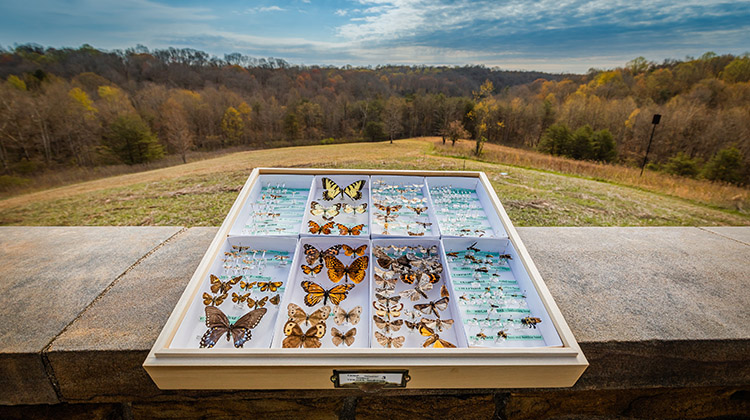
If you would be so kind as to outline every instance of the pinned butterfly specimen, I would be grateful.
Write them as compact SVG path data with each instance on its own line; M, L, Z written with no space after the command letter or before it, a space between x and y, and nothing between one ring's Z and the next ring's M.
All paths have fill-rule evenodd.
M377 315L373 315L373 320L376 326L380 329L386 332L395 332L399 331L404 322L402 319L392 321L390 320L386 320L382 318Z
M316 201L312 201L310 211L312 215L317 216L322 216L323 219L327 220L331 220L340 213L341 205L340 203L335 204L327 208L322 205Z
M440 292L441 297L449 298L450 295L448 290L446 286L442 284Z
M336 327L332 327L331 332L331 338L332 342L335 346L339 346L344 342L347 346L351 346L354 342L357 331L355 327L351 329L345 333L342 334Z
M322 226L311 220L308 222L309 226L309 232L313 234L319 234L330 235L335 224L333 221L327 223Z
M392 305L398 304L401 298L401 296L397 295L385 295L380 293L376 293L376 299L378 303L387 307L391 306Z
M410 299L412 301L417 301L421 299L421 298L428 299L427 293L433 288L433 284L430 282L430 278L423 274L421 278L414 288L404 290L400 292L400 296Z
M352 206L349 204L345 204L343 207L343 212L347 213L348 214L362 214L366 212L367 207L367 203L364 203L357 206Z
M344 194L355 201L362 198L362 193L361 191L367 181L363 180L359 180L349 185L342 190L333 180L324 177L322 179L323 195L323 199L327 201L331 201L339 195Z
M431 328L423 324L419 329L421 335L429 337L423 344L423 347L433 346L433 348L455 348L455 345L445 340L441 339L437 333Z
M213 293L219 293L223 294L231 290L232 286L238 283L242 278L241 276L234 277L227 281L223 283L216 275L210 274L210 284L211 284L210 288Z
M305 275L316 275L322 271L323 266L322 264L312 267L302 264L301 267L302 270Z
M302 328L294 321L288 321L284 327L284 333L286 337L282 342L282 348L321 348L321 343L320 339L326 334L326 324L322 322L314 325L306 331L303 332Z
M430 222L425 222L417 221L414 223L416 223L421 226L425 229L433 224Z
M351 311L347 311L340 306L337 306L334 312L334 320L337 325L341 325L345 323L348 323L352 325L356 325L360 322L360 318L363 308L359 306L354 307Z
M367 269L369 265L369 256L360 257L354 260L349 266L345 266L337 257L331 256L325 256L324 259L325 265L328 269L327 273L330 280L336 283L346 276L347 280L350 280L355 283L360 283L365 277Z
M336 245L329 248L321 252L313 246L305 243L304 248L305 257L308 265L313 265L317 261L323 262L324 256L329 255L333 256L338 255L342 245Z
M260 308L264 307L266 303L269 299L269 296L266 296L261 299L257 300L251 298L247 298L247 303L248 307L252 309L256 308Z
M505 330L499 330L497 333L497 339L506 339L508 338L507 331Z
M422 277L426 277L425 276L429 278L430 283L434 284L438 282L440 279L440 274L436 272L425 272L421 273Z
M402 272L408 270L411 265L409 259L404 254L396 259L391 257L383 251L380 247L375 247L374 254L377 260L379 266L385 269L391 268L394 270Z
M240 289L245 290L251 290L253 286L254 286L258 283L256 282L249 282L241 281L240 284Z
M271 304L275 305L279 305L280 301L280 296L281 295L277 294L276 295L270 298L269 301Z
M249 298L251 294L249 293L245 293L247 294L240 295L233 291L232 296L232 301L235 303L239 304L244 302Z
M406 320L405 319L404 323L407 328L408 328L409 332L413 332L418 331L421 325L421 323L417 322L413 322Z
M291 302L288 306L288 318L300 325L314 325L325 321L328 317L331 311L330 306L325 306L313 312L308 315L301 307Z
M387 215L389 215L393 212L394 213L398 211L402 208L402 205L394 205L392 206L375 203L376 208L377 208L382 211Z
M384 347L389 348L393 347L394 348L400 348L404 345L405 338L404 336L394 337L390 337L383 334L375 330L374 335L379 344Z
M500 259L511 260L512 260L512 256L509 254L500 254L499 257Z
M398 278L395 277L391 278L385 278L377 274L374 275L376 285L386 291L394 291Z
M410 206L406 206L413 211L418 215L420 215L428 209L428 207L424 206L416 207Z
M356 249L344 244L341 246L346 256L352 256L356 255L359 256L363 256L366 251L367 247L367 244L359 246Z
M446 256L454 258L458 257L458 252L448 252L447 251Z
M532 317L528 316L530 317L525 317L521 319L521 324L530 328L532 328L537 329L536 325L542 322L543 321L539 318L535 317Z
M311 307L323 301L323 304L326 305L329 299L335 305L340 304L347 296L349 291L355 287L355 285L350 283L339 285L327 290L315 283L310 281L302 281L301 286L307 294L303 300L306 305Z
M251 329L255 328L260 322L268 310L264 308L260 308L249 312L241 317L232 325L227 316L219 309L214 306L207 306L205 309L207 330L202 337L200 341L200 348L212 348L225 333L228 341L233 338L235 348L239 348L243 347L244 343L251 339Z
M203 301L204 305L213 306L218 306L222 304L227 297L228 296L227 292L220 295L213 296L205 292L203 294Z
M284 282L278 281L280 282L258 282L258 286L261 292L271 291L272 292L276 292L278 288L282 286Z
M411 236L424 236L425 233L423 232L415 232L407 231L408 235Z
M373 306L378 316L383 317L390 319L391 318L395 318L399 317L404 306L403 303L393 307L389 307L378 303L373 301Z
M336 226L339 230L340 235L346 236L347 235L352 235L357 236L361 234L363 228L364 228L365 224L360 224L352 227L348 227L344 225L339 223L340 224L336 224Z
M404 312L404 316L409 319L412 320L416 320L416 319L421 317L420 313L416 311L412 310L405 310Z
M397 214L386 215L382 214L377 214L376 217L379 221L380 220L384 222L384 229L388 229L388 223L390 223L395 222L399 215Z
M448 329L452 327L455 321L451 319L446 319L442 320L438 318L439 319L434 319L422 318L421 323L428 327L441 332Z
M415 304L414 308L424 314L433 314L440 319L440 315L438 311L444 311L448 306L449 298L443 297L441 299L424 304Z

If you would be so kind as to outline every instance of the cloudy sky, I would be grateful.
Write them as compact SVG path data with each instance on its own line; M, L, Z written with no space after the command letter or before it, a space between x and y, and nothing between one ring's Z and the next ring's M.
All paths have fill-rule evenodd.
M19 43L31 42L54 47L76 47L86 43L105 49L122 49L142 44L150 48L187 47L203 50L215 55L237 52L258 57L277 56L295 64L371 65L382 64L419 64L452 65L481 64L509 69L536 70L559 72L584 72L590 68L613 68L639 55L654 61L700 55L707 51L738 54L750 51L750 1L680 0L538 0L534 1L402 0L291 0L285 1L179 0L0 0L0 45L7 48Z

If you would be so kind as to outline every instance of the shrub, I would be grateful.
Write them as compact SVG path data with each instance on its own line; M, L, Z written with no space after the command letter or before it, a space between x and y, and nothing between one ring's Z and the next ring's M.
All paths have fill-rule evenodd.
M542 138L538 147L538 150L542 152L554 155L565 155L568 153L569 145L572 139L572 134L569 128L563 124L554 124L546 130Z
M20 187L25 185L29 183L29 180L24 178L7 175L0 175L0 191L5 191L10 190L16 187Z
M738 184L742 181L742 172L743 156L739 149L733 146L730 146L719 151L708 161L704 167L702 174L706 179L717 181L721 181Z
M664 166L663 169L668 173L680 176L695 178L698 174L700 170L700 162L698 158L692 159L686 154L681 151L674 156L670 158Z

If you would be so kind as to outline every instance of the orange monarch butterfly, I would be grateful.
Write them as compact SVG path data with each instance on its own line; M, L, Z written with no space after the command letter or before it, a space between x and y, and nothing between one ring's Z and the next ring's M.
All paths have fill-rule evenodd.
M332 282L336 283L346 276L347 280L350 280L355 283L360 283L365 277L367 269L369 265L369 257L367 256L360 257L353 261L349 266L345 266L337 257L331 256L325 256L324 261L327 268L328 277Z
M325 306L330 298L333 304L337 305L346 299L349 291L355 287L353 283L339 285L327 290L315 283L310 281L302 281L301 286L307 294L304 298L304 302L306 305L311 307L323 301Z

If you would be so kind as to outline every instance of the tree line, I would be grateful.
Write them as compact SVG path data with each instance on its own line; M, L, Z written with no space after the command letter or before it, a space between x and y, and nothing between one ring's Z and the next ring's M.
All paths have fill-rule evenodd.
M638 164L644 154L653 112L664 115L649 156L653 168L665 167L678 154L700 166L727 148L737 149L743 167L747 168L750 143L750 57L707 53L700 57L654 63L638 58L614 70L592 70L582 76L499 70L480 66L446 67L413 66L337 67L292 65L279 58L255 58L233 53L220 58L192 49L149 50L141 46L123 51L103 51L87 45L74 49L53 49L30 44L0 51L0 172L6 176L21 176L62 167L141 163L161 158L166 154L186 155L189 150L213 150L231 146L268 147L309 142L377 140L436 135L451 139L470 137L476 140L478 154L484 141L551 152L550 132L567 133L582 146L584 136L590 146L573 157ZM750 182L750 174L742 168L738 183Z

